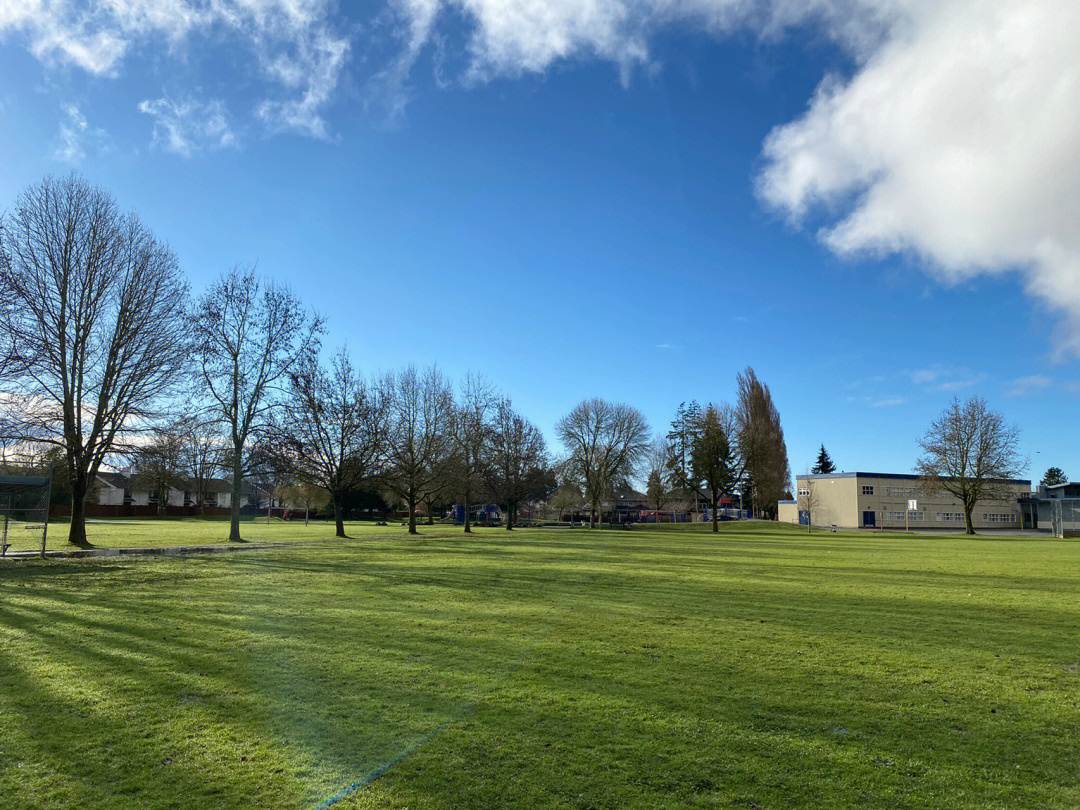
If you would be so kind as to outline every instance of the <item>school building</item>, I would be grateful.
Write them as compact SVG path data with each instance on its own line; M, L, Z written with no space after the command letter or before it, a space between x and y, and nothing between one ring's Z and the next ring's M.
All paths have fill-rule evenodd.
M797 476L798 497L794 500L781 501L778 506L778 519L783 522L807 523L806 504L812 504L811 522L817 527L902 529L906 526L916 529L964 529L963 506L959 499L939 487L927 491L920 476L908 474L844 472L830 474ZM977 529L1019 529L1023 527L1022 503L1032 498L1031 480L1010 479L1003 482L1006 494L1000 499L978 503L972 515L973 526ZM909 510L909 501L915 501L915 509Z

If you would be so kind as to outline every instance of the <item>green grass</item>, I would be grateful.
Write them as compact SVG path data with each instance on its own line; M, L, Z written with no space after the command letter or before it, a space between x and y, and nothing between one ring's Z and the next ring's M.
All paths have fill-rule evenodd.
M103 547L148 547L221 544L228 541L229 523L227 518L177 518L173 519L131 518L120 519L90 518L87 522L87 538L92 545ZM333 521L313 520L305 527L303 519L286 521L261 517L244 519L241 524L241 537L248 542L290 542L326 539L334 534ZM11 523L8 532L12 551L41 550L41 524ZM48 525L47 550L73 550L77 548L68 542L69 525L67 520L53 520ZM389 528L377 527L374 522L356 522L346 523L347 535L361 537L373 532L404 531L398 525L401 521L392 521Z
M471 539L442 529L411 540L398 528L371 531L357 541L208 558L25 562L0 567L0 805L15 807L309 807L442 729L338 808L899 807L1077 807L1080 796L1080 542L1053 540L802 533L791 526L726 526L719 538L701 531L483 531Z

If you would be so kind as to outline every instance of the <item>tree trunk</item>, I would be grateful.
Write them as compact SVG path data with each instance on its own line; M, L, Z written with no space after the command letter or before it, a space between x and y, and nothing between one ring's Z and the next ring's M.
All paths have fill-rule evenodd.
M242 476L242 469L239 450L234 455L230 523L229 542L242 542L240 531L240 507Z
M596 502L594 501L590 507L590 517L589 528L591 529L595 528L596 520Z
M718 533L718 499L716 495L713 495L712 500L712 533Z
M516 505L510 501L507 506L507 515L506 530L509 531L513 529L513 523L516 510Z
M69 543L84 548L93 547L86 538L85 519L85 504L88 488L85 478L77 478L72 483L72 504L69 534Z
M470 520L470 507L469 503L470 489L467 483L466 483L463 494L464 498L464 533L471 533Z
M341 506L337 497L334 497L334 510L336 531L335 536L339 538L347 538L343 524L343 515Z
M965 524L965 533L968 535L975 535L976 533L973 527L972 516L974 505L968 505L966 502L963 507L964 508Z
M409 511L408 526L408 533L413 535L418 534L416 526L416 495L410 494L407 499L407 506Z

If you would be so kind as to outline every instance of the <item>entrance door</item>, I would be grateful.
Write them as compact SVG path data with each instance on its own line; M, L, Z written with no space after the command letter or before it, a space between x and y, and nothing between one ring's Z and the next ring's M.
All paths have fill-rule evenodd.
M863 511L863 527L876 527L876 513L873 511Z

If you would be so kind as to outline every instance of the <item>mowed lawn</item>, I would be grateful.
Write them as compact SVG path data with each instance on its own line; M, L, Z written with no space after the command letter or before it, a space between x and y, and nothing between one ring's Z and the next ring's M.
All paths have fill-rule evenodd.
M395 526L346 542L212 557L19 562L0 567L0 805L6 807L229 808L314 806L378 768L382 773L336 805L340 808L991 807L1080 807L1080 541L803 533L790 526L725 526L718 538L704 531L486 530L471 538L442 529L411 539Z
M229 530L228 518L175 518L165 519L143 518L89 518L87 522L87 537L91 545L110 548L209 545L228 543ZM306 527L302 517L290 520L245 517L240 524L243 541L252 543L312 541L334 537L333 521L311 520ZM11 522L7 535L12 551L41 550L42 524ZM47 549L61 551L77 549L68 542L69 524L66 519L54 520L48 526ZM347 524L347 534L359 536L387 530L369 522L351 522ZM390 526L396 528L399 521L393 521Z

